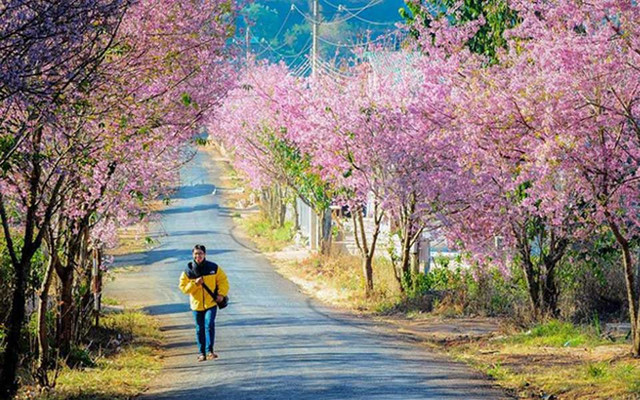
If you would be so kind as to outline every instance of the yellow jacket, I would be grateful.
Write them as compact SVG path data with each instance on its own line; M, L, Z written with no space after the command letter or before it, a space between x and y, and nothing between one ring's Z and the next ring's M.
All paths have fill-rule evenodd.
M217 306L215 299L206 291L202 285L198 285L194 282L198 277L202 276L205 285L213 292L218 291L217 295L227 296L229 291L229 285L227 277L223 270L215 263L205 260L200 266L194 262L190 262L187 267L182 273L180 277L179 288L185 294L190 295L190 305L192 310L197 311L202 311Z

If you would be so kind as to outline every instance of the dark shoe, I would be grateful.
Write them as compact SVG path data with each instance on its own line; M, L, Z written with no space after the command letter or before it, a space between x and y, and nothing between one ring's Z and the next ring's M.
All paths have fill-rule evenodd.
M219 357L218 356L216 353L211 352L207 354L206 359L209 360L213 360Z
M197 360L198 362L202 362L206 360L208 358L203 354L202 354L198 356Z

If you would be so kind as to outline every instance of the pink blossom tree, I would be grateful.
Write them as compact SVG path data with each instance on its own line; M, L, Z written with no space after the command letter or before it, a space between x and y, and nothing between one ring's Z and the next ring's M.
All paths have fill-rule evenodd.
M88 62L74 53L62 53L61 60L71 59L68 65L57 64L51 79L57 84L56 76L67 77L76 74L83 77L52 88L51 102L39 91L33 97L19 95L27 89L9 90L3 104L14 119L22 117L23 124L4 125L10 128L17 126L19 136L6 131L11 142L4 157L0 204L3 230L16 271L17 281L2 378L3 393L14 394L18 351L17 343L24 316L24 277L29 267L30 258L43 240L54 216L58 235L67 239L56 241L53 234L48 241L53 262L47 272L47 278L55 268L61 282L60 329L57 333L62 350L69 345L76 312L72 296L75 268L86 268L87 242L102 242L112 236L115 224L129 222L141 212L142 201L164 191L175 178L177 167L184 158L184 150L199 124L211 113L233 76L226 58L225 42L231 31L233 3L226 1L187 3L150 1L124 3L126 8L115 8L113 29L100 19L91 19L93 14L70 7L67 12L85 13L77 22L89 24L98 32L112 32L105 41L97 41L85 30L75 31L67 27L63 30L86 41L77 45L79 49L96 48L85 56L96 61ZM35 118L26 112L42 104L48 104L51 112L46 118ZM19 256L12 235L18 235L24 243ZM35 19L43 18L48 22L46 8L36 9ZM22 16L5 13L10 27L12 18ZM20 88L21 80L16 78L15 87ZM13 230L18 224L24 224L24 228ZM46 27L56 30L56 24ZM42 300L46 305L46 290Z
M594 226L603 225L609 228L618 243L626 279L629 314L632 327L633 353L640 356L640 334L637 285L638 277L631 243L638 233L638 139L640 63L640 43L639 38L640 8L631 1L599 1L591 3L562 1L553 3L536 2L516 4L523 23L511 32L512 48L507 60L511 80L520 82L509 90L514 105L513 120L523 127L532 141L538 141L535 152L529 155L537 179L530 192L539 200L538 208L548 215L551 223L557 226L567 208L580 206L577 214L581 222Z

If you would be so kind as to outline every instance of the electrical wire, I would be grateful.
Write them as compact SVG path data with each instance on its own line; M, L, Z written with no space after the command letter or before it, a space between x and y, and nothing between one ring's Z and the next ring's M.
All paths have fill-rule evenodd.
M382 22L372 21L362 17L355 13L352 13L348 10L344 10L348 13L354 18L361 21L371 25L384 26L388 26L397 24L397 23L401 21L391 22Z
M254 55L257 57L261 56L263 54L268 51L272 52L277 53L277 50L281 49L287 46L288 45L287 43L283 43L283 44L275 48L273 48L270 44L270 43L265 41L265 42L258 42L259 45L263 47L263 50L256 54ZM266 43L266 47L264 44L262 43Z
M298 76L302 70L303 71L306 67L308 67L310 62L308 58L307 58L299 65L292 70L292 74Z
M361 8L349 8L341 4L337 5L327 0L322 0L323 2L324 3L338 10L358 10Z
M333 25L348 21L349 20L355 18L358 14L375 5L379 4L383 0L373 0L367 5L355 13L353 13L349 16L344 18L330 21L316 21L319 23L326 25ZM311 17L301 10L294 4L291 6L305 19L311 23L316 23L315 19Z
M299 77L303 77L310 71L312 67L310 62L308 59L298 67L292 74L295 76Z
M345 8L344 7L344 11L345 11L350 14L350 15L341 19L336 19L329 22L327 23L338 23L345 22L354 18L358 18L359 14L360 14L368 9L381 3L383 1L381 0L372 0L372 1L363 7L353 12Z
M297 55L293 61L291 61L291 64L295 63L299 58L311 48L311 44L310 43L312 38L310 37L309 39L303 47L303 51L302 49ZM284 57L287 58L291 58L289 57Z
M291 7L288 12L280 27L275 35L271 40L271 41L276 40L286 25L287 22L293 10L293 7ZM270 50L274 50L268 41L267 44L268 48L267 48L254 56L259 57L267 51ZM279 46L278 49L282 48L287 45L285 44Z
M287 59L294 58L294 62L302 55L306 53L310 48L311 37L310 37L299 52L295 54L283 54L277 50L281 48L287 46L287 44L282 45L277 48L268 48L261 52L256 55L258 56L269 50L274 54L282 58Z
M292 8L291 6L284 20L276 34L272 39L273 40L277 39L280 34L284 28L293 10L293 6Z
M373 40L368 41L360 44L348 44L336 43L325 39L319 36L318 40L322 42L336 47L347 48L360 48L370 44L375 43L389 39L389 36L400 31L400 29L396 29L396 30L389 32L389 34L381 36Z
M319 65L327 72L332 76L334 77L338 77L346 79L350 79L353 78L352 76L347 74L328 63L324 61L320 60L318 60L318 65Z

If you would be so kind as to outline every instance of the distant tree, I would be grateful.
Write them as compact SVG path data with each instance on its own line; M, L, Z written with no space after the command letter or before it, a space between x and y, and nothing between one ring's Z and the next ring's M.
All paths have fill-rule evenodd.
M279 14L277 10L266 5L258 3L251 3L241 11L241 15L245 17L248 22L251 29L251 36L255 37L259 39L263 39L274 44L273 40L278 32L280 24L279 18Z

